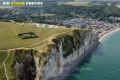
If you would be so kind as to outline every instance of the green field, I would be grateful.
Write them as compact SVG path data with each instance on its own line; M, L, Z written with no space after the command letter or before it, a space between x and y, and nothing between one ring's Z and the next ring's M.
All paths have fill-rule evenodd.
M92 6L97 5L101 5L103 4L96 3L92 3L88 1L77 1L75 2L61 2L57 4L60 5L66 5L79 6ZM108 5L110 5L109 3Z
M67 5L80 6L87 6L89 2L62 2L57 5L62 5L63 4Z
M27 46L41 41L42 40L43 40L52 35L57 33L66 31L69 29L63 28L61 31L61 28L50 28L36 27L35 25L31 24L32 25L26 24L23 26L19 25L22 23L3 22L0 22L0 49L4 49L17 48ZM39 38L35 38L27 39L24 40L17 36L18 33L25 33L27 32L32 32L39 36Z
M12 9L14 7L10 6L0 6L0 9L6 9L4 8Z
M13 68L13 66L11 67L12 64L13 65L15 60L14 57L14 52L16 51L11 51L7 54L9 54L9 57L6 59L5 63L7 71L7 73L9 80L16 80L16 78L17 78Z
M1 63L0 68L0 80L6 80L5 72L4 69L3 62L5 59L7 55L7 52L0 52L0 65Z

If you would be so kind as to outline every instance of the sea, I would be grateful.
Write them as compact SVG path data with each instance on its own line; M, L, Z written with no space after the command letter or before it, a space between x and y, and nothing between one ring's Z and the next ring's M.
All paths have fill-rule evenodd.
M69 73L69 78L68 76L67 80L120 80L120 31L118 31L114 33L109 36L102 42L91 52L90 51L90 56L84 60L84 62L74 69L74 70L70 75Z

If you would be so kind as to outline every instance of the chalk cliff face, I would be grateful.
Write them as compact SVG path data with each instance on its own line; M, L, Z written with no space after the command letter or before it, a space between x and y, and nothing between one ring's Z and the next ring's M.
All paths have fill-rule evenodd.
M54 39L53 42L55 43L55 47L53 48L52 49L49 56L47 57L47 61L45 65L44 66L40 66L40 58L36 57L34 57L35 64L36 68L36 76L35 80L52 80L53 77L60 75L63 71L64 67L67 66L73 62L78 58L80 58L80 56L84 54L87 49L88 49L90 45L92 45L97 42L98 42L98 36L99 35L88 32L82 32L78 30L75 30L72 35L67 35L61 36L57 39Z
M19 49L21 50L16 50L14 55L15 59L14 69L17 77L18 79L19 80L34 80L36 76L36 69L33 55L34 54L34 50L30 49L31 50L25 50Z

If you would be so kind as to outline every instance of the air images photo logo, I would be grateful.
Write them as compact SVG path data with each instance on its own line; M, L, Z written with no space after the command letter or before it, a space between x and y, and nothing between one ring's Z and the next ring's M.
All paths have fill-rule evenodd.
M43 2L26 2L22 1L20 2L13 1L9 2L0 2L0 5L3 6L42 6L43 4Z

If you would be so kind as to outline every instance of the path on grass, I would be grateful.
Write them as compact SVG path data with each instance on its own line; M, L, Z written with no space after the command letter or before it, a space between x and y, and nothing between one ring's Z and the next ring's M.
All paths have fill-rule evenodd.
M50 42L55 36L66 33L70 31L72 31L72 29L64 32L62 32L55 34L54 34L45 39L41 41L28 46L20 47L23 48L33 46L35 45L43 42L46 41Z
M9 57L9 52L11 51L8 50L7 56L5 60L3 62L4 69L5 71L5 75L7 79L8 80L9 80L9 78L7 74L7 70L5 62L6 62L6 61Z
M49 44L55 36L66 33L70 31L71 31L73 30L69 30L64 32L63 32L52 35L45 39L41 41L28 46L25 46L20 48L16 48L5 50L0 50L1 51L8 51L7 54L7 56L3 62L3 64L5 72L6 79L9 80L9 78L7 74L7 70L5 62L6 62L6 61L9 57L9 55L10 51L18 49L35 49L33 48L27 48L25 47L30 47L36 45L45 41L48 41Z
M18 48L9 49L5 50L0 50L1 51L6 51L10 50L11 52L11 50L22 49L33 49L31 48L26 48L29 47L36 45L45 41L46 41L50 42L55 36L69 32L73 30L73 29L70 30L66 31L55 34L52 35L45 39L44 39L41 41L30 45Z
M7 54L7 56L3 62L4 69L5 71L5 75L7 79L8 80L9 80L9 78L7 74L7 70L5 62L6 62L6 61L9 57L9 52L13 50L20 49L35 49L33 48L26 48L26 47L30 47L36 45L45 41L48 41L49 44L50 42L55 36L66 33L70 31L71 31L73 30L69 30L64 32L63 32L52 35L45 39L41 41L28 46L24 46L24 47L11 49L5 50L0 50L1 51L8 51Z

